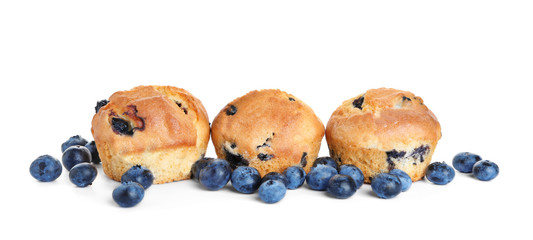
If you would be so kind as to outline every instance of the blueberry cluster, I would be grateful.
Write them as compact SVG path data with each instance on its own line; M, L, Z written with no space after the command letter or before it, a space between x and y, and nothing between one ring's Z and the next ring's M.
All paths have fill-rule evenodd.
M68 139L61 145L62 155L61 162L57 159L49 155L44 155L39 157L32 162L30 166L30 174L36 179L42 182L50 182L55 180L61 175L63 167L69 172L69 178L72 183L78 187L86 187L92 184L97 175L97 169L93 164L99 164L101 161L94 141L89 142L80 136L76 135ZM113 191L112 196L116 203L122 207L132 207L139 203L144 197L144 191L152 185L154 177L151 171L139 165L132 167L123 174L120 185Z
M144 197L145 190L149 188L153 184L154 176L152 172L148 169L140 165L133 166L122 175L121 180L121 184L113 190L112 195L113 200L121 207L132 207L136 205L141 202Z
M495 178L499 173L499 168L497 164L491 161L487 160L483 160L479 155L466 152L461 152L456 155L453 159L453 164L454 168L463 173L472 173L478 179L482 181L489 181Z
M62 156L61 161L49 155L43 155L34 160L30 166L30 174L36 179L43 182L48 182L53 181L61 175L62 171L61 163L66 170L69 171L69 180L75 185L79 187L85 187L91 185L97 175L97 168L92 164L99 164L100 160L94 141L90 142L78 135L71 137L63 143L61 145Z
M283 173L271 172L261 178L257 169L249 166L241 166L232 171L230 165L226 160L209 158L205 158L197 161L193 166L191 170L191 176L193 180L197 181L204 187L209 190L218 190L224 187L231 180L232 185L235 190L241 193L250 194L257 191L260 199L266 203L275 203L280 201L286 195L287 189L292 190L296 189L302 186L305 181L311 189L323 191L325 190L334 197L343 199L352 196L358 188L362 186L364 177L360 169L352 165L344 165L339 168L335 160L329 157L317 158L311 170L308 175L303 168L299 166L292 166L287 168Z
M381 173L374 177L371 182L371 187L375 194L380 198L387 199L394 198L402 192L406 191L411 187L412 181L409 175L402 170L398 169L393 169L386 173Z

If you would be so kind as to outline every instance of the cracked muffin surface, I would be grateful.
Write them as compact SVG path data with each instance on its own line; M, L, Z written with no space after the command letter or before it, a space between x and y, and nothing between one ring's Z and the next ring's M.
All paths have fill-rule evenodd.
M313 162L317 157L325 130L323 124L310 107L294 96L280 90L267 90L253 91L227 104L214 119L211 130L213 143L218 157L228 160L233 168L240 166L251 166L256 168L262 176L270 172L283 172L288 166L300 165L308 172Z
M92 132L102 163L105 174L114 180L119 181L123 173L133 166L140 165L150 169L154 175L154 183L165 183L189 178L190 170L193 163L204 156L209 139L209 125L207 113L200 101L184 89L168 86L140 86L127 91L120 91L113 94L105 104L100 104L92 121Z
M370 89L365 93L345 101L334 112L328 122L326 132L326 137L331 157L341 164L353 164L361 169L365 177L365 182L370 183L372 177L380 173L389 171L396 168L404 171L415 181L420 180L424 175L441 134L440 124L435 116L424 104L423 99L410 92L387 88Z

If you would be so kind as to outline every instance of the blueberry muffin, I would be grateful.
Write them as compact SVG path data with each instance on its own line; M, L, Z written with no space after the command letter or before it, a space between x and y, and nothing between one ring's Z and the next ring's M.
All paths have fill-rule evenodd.
M179 88L167 86L140 86L128 91L120 91L113 94L108 101L102 101L98 103L97 112L92 119L92 132L101 160L105 174L116 181L120 181L122 174L135 165L141 165L151 170L154 176L154 183L165 183L189 178L192 164L204 156L209 139L209 125L207 113L201 102L187 91Z
M326 138L331 156L341 164L352 164L360 168L364 174L366 183L370 183L371 178L382 172L388 172L393 169L401 169L409 175L413 181L419 180L423 177L441 134L440 124L435 116L424 104L422 99L409 92L393 89L381 88L369 90L365 93L343 102L332 115L327 125Z
M270 172L283 172L288 166L299 165L308 171L316 158L320 148L321 141L324 135L324 125L309 106L292 95L279 90L261 90L251 92L227 104L214 119L212 126L212 140L218 157L229 161L233 169L239 166L251 166L257 169L262 176Z

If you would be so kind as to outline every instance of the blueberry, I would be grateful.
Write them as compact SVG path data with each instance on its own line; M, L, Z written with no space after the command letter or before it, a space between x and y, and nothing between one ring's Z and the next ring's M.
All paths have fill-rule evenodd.
M489 181L495 178L499 173L499 169L498 165L488 160L484 160L477 162L473 167L473 175L480 180L485 181Z
M106 99L103 100L99 101L98 101L96 106L95 107L95 112L98 113L99 109L104 106L108 104L110 102Z
M363 96L360 97L356 99L352 102L352 104L354 108L358 108L362 110L362 106L364 102L365 98L364 94Z
M286 187L288 184L288 182L286 178L283 174L276 172L271 172L262 177L261 183L263 183L269 180L277 180L281 181Z
M311 168L311 170L308 175L307 173L306 180L307 184L309 185L311 189L315 190L319 190L321 191L326 190L329 181L331 177L332 177L338 173L336 169L332 167L325 165L320 164L315 167Z
M140 165L135 165L128 170L123 174L121 178L121 182L136 182L142 185L145 190L149 188L153 183L154 179L154 176L150 170Z
M285 196L286 192L286 188L283 182L282 182L278 180L268 180L260 185L258 192L260 198L263 202L268 203L275 203L280 201Z
M283 175L285 176L287 183L287 188L293 190L291 189L296 189L303 185L304 181L305 181L306 173L304 169L302 167L298 166L290 166L284 171Z
M255 192L259 187L261 183L261 177L259 173L255 168L247 166L240 166L233 171L231 177L232 186L239 192L243 193L247 193L247 194Z
M65 152L66 149L72 146L80 145L81 146L85 146L88 142L87 140L78 135L71 137L61 145L61 151L64 152Z
M69 171L77 164L84 162L90 163L91 161L91 154L89 150L85 147L84 146L76 145L77 146L72 146L66 149L63 154L62 157L62 162L64 167Z
M237 110L237 109L234 105L230 105L226 110L226 115L231 116L235 114L236 114Z
M393 198L400 194L402 189L402 185L400 179L396 176L391 174L385 173L380 173L372 179L371 185L372 189L376 194L380 198L386 199Z
M426 178L430 181L438 185L443 185L447 184L453 180L455 175L455 172L453 168L448 165L444 162L434 162L429 165L426 171Z
M112 196L115 202L121 207L132 207L136 205L141 202L144 196L144 188L139 184L135 182L124 182L126 183L121 183L121 185L114 189L112 193Z
M462 152L455 155L455 156L452 163L453 167L460 172L465 173L471 173L473 168L474 164L482 159L479 155L474 154L467 152Z
M220 159L214 159L207 164L200 172L199 177L199 183L209 190L218 190L222 188L227 184L230 179L231 175L231 169L229 164L226 160Z
M191 179L193 179L195 181L199 181L199 174L202 168L203 169L210 161L215 160L212 158L203 158L201 159L196 161L193 165L191 169Z
M95 141L92 141L88 143L84 146L90 151L91 155L91 162L95 164L99 164L101 161L101 160L98 153L95 143Z
M49 182L53 181L59 177L62 172L62 167L60 161L53 157L49 155L43 155L34 160L31 164L29 169L30 173L33 177L39 181L44 182Z
M336 170L338 170L338 165L336 161L333 158L329 157L318 157L313 164L313 167L316 167L318 165L326 165L332 167Z
M351 197L356 191L357 189L357 186L354 180L351 176L338 174L332 177L331 177L328 183L326 191L335 198L344 199Z
M412 183L412 179L411 178L407 173L402 170L398 169L394 169L388 172L391 174L397 176L400 180L402 188L402 192L403 192L407 191L410 187Z
M347 165L342 165L340 168L339 174L347 175L352 177L354 180L357 186L357 190L358 189L363 185L364 181L364 176L362 172L359 168L355 166L350 164L345 164Z
M133 128L128 121L125 120L121 118L115 118L117 117L113 118L112 117L111 125L113 130L116 134L123 135L132 136L134 133Z
M89 163L81 163L76 165L71 169L71 170L69 174L69 178L72 183L79 187L85 187L92 184L92 183L95 179L97 175L97 171L96 167Z

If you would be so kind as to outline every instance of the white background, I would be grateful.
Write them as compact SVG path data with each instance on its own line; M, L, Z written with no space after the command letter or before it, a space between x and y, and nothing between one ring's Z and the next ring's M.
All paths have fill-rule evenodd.
M532 114L529 82L533 81L533 5L531 1L426 1L87 1L6 1L0 2L1 147L2 151L1 238L10 235L18 239L184 239L363 239L393 237L400 239L502 238L531 236L531 156ZM271 205L262 203L256 195L237 194L229 184L224 190L209 192L190 180L152 186L138 207L122 209L112 201L111 192L119 184L107 178L99 166L99 175L92 186L80 189L69 183L67 170L53 183L41 183L30 177L29 164L39 155L48 154L61 158L60 146L68 137L79 134L91 141L90 124L96 101L106 98L116 91L149 84L171 85L187 89L203 102L211 121L226 103L254 89L279 88L297 96L312 107L325 124L338 105L370 88L391 87L410 91L422 97L441 122L443 135L432 160L450 163L453 156L460 151L471 151L499 164L501 174L492 182L481 182L466 174L457 173L455 180L447 186L438 186L423 180L414 184L409 191L389 200L378 199L367 184L348 200L338 200L305 187L289 192L281 202ZM324 139L320 155L329 154ZM207 156L214 156L214 148L210 142Z

